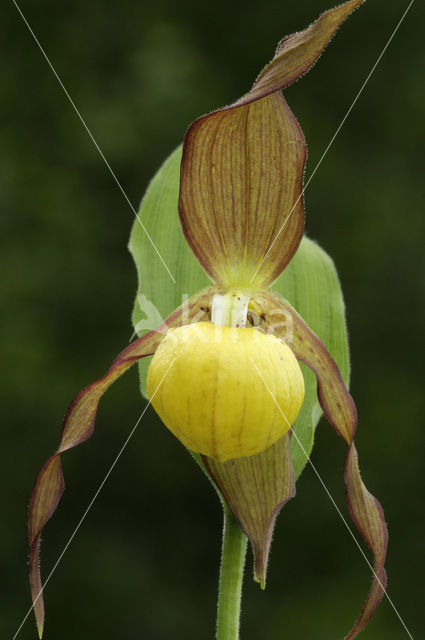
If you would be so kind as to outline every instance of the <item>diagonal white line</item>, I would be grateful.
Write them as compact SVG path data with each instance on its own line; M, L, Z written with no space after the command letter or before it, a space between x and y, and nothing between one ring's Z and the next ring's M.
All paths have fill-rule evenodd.
M413 640L413 637L407 627L401 616L380 580L366 555L339 508L318 471L305 450L301 442L286 417L272 392L266 382L260 371L252 358L250 357L252 363L279 411L282 416L288 425L292 433L307 459L330 500L355 543L379 584L384 591L385 595L410 639Z
M15 0L12 1L24 22L37 45L50 68L65 94L74 110L105 164L132 211L147 237L173 282L176 284L176 281L169 269L150 235L119 181L90 130L71 97L59 76L32 29L22 11Z
M43 592L62 559L64 555L81 526L106 482L128 444L139 424L144 416L163 381L167 375L175 360L174 357L157 386L149 401L122 446L105 476L76 526L73 532L59 556L56 562L48 575L39 593L20 624L12 639L13 640L17 637L25 622L33 609L35 604Z
M277 240L287 223L298 203L304 194L308 186L340 131L368 82L382 58L411 7L414 1L415 0L411 0L381 52L354 99L352 103L328 144L309 178L284 221L278 231L265 255L261 261L250 281L252 283L261 267L266 259Z

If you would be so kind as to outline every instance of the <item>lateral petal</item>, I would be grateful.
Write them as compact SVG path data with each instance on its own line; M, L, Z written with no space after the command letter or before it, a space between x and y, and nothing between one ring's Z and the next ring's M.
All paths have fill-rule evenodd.
M346 635L345 640L353 640L366 626L373 616L385 593L387 578L384 566L386 555L388 539L388 533L382 508L379 502L366 488L361 478L358 463L358 455L353 442L347 454L344 472L346 488L346 498L351 516L356 525L375 557L374 570L374 576L370 590L360 615L350 632Z
M161 326L136 340L119 354L104 377L83 389L72 402L65 416L62 427L60 444L57 452L48 459L39 472L29 505L28 528L30 549L29 564L30 583L34 609L39 635L41 639L44 623L44 606L39 564L40 539L43 528L56 509L64 489L64 482L61 463L61 454L87 440L93 433L98 405L102 395L113 382L138 360L154 353L169 328L186 324L195 319L200 320L207 318L202 308L211 301L214 290L207 288L191 298L187 303L172 313Z
M354 437L357 424L357 411L353 400L345 385L338 367L319 338L290 304L275 293L270 291L256 292L255 301L261 304L262 308L272 310L271 314L266 313L263 329L283 337L298 359L311 368L316 375L318 400L325 416L339 434L350 445Z
M281 272L293 256L303 235L304 223L302 183L306 152L305 140L301 129L280 91L308 70L319 56L343 20L363 0L352 0L341 6L326 12L314 23L304 31L284 38L279 44L274 58L262 71L251 91L231 105L200 118L189 127L184 141L181 175L179 213L184 234L193 252L209 276L215 281L228 287L239 286L268 286Z
M322 409L326 417L338 434L342 436L349 446L348 454L346 459L344 477L346 488L346 498L351 518L374 554L374 576L371 588L360 615L345 640L353 640L365 627L373 616L385 593L386 575L384 567L388 538L387 529L382 508L379 502L367 489L361 479L358 463L358 458L353 440L357 425L357 414L354 402L341 376L337 366L321 341L289 303L272 292L261 292L256 297L256 302L266 309L273 309L273 322L266 317L262 329L274 331L274 335L281 335L292 349L297 358L309 366L316 375L318 384L318 398Z

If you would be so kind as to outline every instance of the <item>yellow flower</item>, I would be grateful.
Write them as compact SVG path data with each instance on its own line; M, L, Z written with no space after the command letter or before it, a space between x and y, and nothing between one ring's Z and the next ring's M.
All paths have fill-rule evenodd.
M301 128L280 91L309 70L344 19L363 0L352 0L325 13L305 30L282 39L271 62L263 69L250 91L233 104L195 120L186 133L182 155L179 207L180 222L187 242L213 284L191 298L185 308L175 310L162 325L129 345L114 361L104 377L85 388L72 402L63 424L59 449L41 468L31 499L29 515L30 581L40 637L43 629L44 613L39 566L39 548L42 529L55 510L64 488L61 464L61 453L87 440L92 435L99 400L111 383L139 359L154 354L147 381L151 401L166 425L188 448L201 455L201 462L252 543L255 559L255 577L264 584L272 527L280 507L296 493L290 448L291 428L303 401L304 381L297 361L305 363L316 374L318 399L325 416L349 447L345 465L347 503L354 521L374 554L375 572L370 592L360 615L346 639L351 640L367 625L383 596L386 582L384 565L387 543L387 532L381 506L362 483L353 439L357 424L356 408L338 369L322 342L290 304L269 288L294 256L303 236L304 220L302 181L307 148ZM291 335L286 335L285 326L290 319Z
M148 393L154 407L164 423L187 448L220 461L253 455L267 448L287 432L297 416L304 398L304 380L297 360L289 347L275 336L261 333L254 328L223 327L204 322L170 330L156 351L149 368L147 379ZM253 373L252 360L261 371L267 387ZM286 422L282 417L279 406L285 414Z

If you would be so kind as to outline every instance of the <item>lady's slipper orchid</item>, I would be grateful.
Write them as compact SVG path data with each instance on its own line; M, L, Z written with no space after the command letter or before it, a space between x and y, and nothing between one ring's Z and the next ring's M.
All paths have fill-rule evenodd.
M30 582L40 638L45 620L39 567L39 550L41 531L55 510L64 488L60 454L88 439L93 431L98 403L106 388L140 358L154 354L146 382L151 402L168 428L195 454L200 454L204 466L252 543L255 559L255 577L264 585L272 528L279 509L296 492L290 448L291 429L304 398L304 382L298 361L305 363L316 374L318 400L325 416L349 447L345 465L346 498L352 518L374 554L374 580L360 616L345 639L355 638L371 619L384 594L386 579L384 565L387 542L387 532L381 506L362 483L353 439L357 422L356 408L337 366L321 341L289 303L269 288L293 257L303 237L304 221L302 182L307 147L299 125L280 91L309 70L341 23L363 0L352 0L325 13L305 31L288 36L279 43L274 58L261 72L252 89L235 103L195 120L185 135L182 158L179 207L181 225L188 244L213 284L190 298L189 303L174 311L162 325L133 342L115 359L105 376L84 389L73 401L64 419L59 450L41 467L32 496L29 510Z

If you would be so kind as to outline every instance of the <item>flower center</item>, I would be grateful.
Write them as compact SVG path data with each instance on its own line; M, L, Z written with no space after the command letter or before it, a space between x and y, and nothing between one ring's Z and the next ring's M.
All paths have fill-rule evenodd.
M247 321L248 305L251 297L248 293L240 290L234 289L223 295L215 294L212 300L212 306L211 321L214 325L221 326L225 326L239 328L245 328Z

